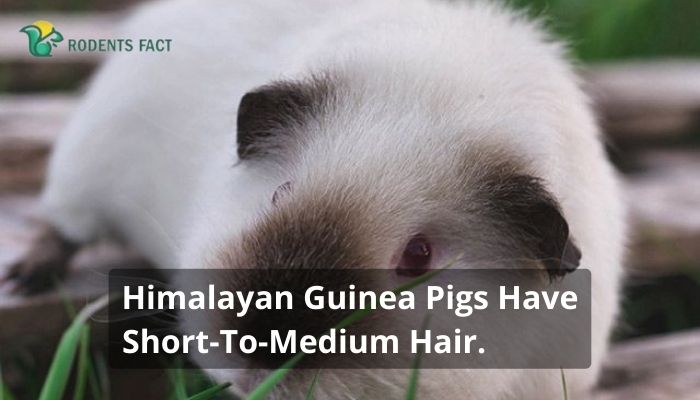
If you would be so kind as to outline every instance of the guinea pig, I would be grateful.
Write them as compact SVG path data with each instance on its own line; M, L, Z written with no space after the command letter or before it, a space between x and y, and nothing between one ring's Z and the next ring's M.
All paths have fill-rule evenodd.
M582 396L593 387L616 313L625 231L624 210L616 177L606 157L592 110L567 59L564 46L547 35L537 22L497 4L480 1L444 2L426 0L329 2L317 1L172 1L144 5L129 18L120 37L172 39L169 53L120 52L111 55L97 75L55 147L40 203L48 226L32 252L12 269L10 276L29 288L39 288L42 276L61 267L79 245L104 237L125 241L161 268L241 268L258 265L339 267L372 266L429 270L461 254L481 254L495 261L516 258L537 261L556 277L580 265L592 273L592 361L589 369L565 371L571 396ZM419 396L426 399L562 399L560 370L506 370L426 370L421 373ZM402 398L408 371L327 371L315 390L318 398ZM315 371L293 371L274 393L279 398L301 397ZM257 370L211 370L213 377L249 389L268 372ZM467 258L458 258L456 268L472 268Z

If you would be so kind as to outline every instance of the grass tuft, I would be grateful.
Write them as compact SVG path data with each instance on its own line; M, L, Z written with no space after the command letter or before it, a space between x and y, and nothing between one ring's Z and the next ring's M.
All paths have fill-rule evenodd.
M172 386L172 398L176 400L184 400L188 398L186 381L183 370L179 366L176 368L168 370L169 379Z
M86 386L91 365L90 364L89 343L90 345L90 327L86 325L82 328L80 341L80 345L76 380L73 399L76 400L83 400L85 394Z
M87 320L96 312L108 303L108 297L104 296L89 304L78 314L69 327L64 333L60 341L39 396L39 400L61 400L63 397L79 344L83 335L84 329L87 325Z

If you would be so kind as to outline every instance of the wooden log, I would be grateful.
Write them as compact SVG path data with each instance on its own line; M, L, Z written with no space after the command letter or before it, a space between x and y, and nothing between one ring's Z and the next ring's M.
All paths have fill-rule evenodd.
M613 140L622 145L637 145L650 142L665 142L700 129L700 61L657 61L655 62L635 62L590 66L582 70L585 80L585 87L593 99L600 115L604 130Z
M628 264L632 275L660 275L681 272L685 269L697 269L700 265L700 187L700 153L693 151L676 151L647 152L639 156L641 171L627 176L624 184L632 227L632 245Z
M68 116L75 106L76 102L76 97L63 95L25 96L0 96L0 192L36 191L42 184L47 156L60 130L65 124Z
M4 78L0 85L0 90L8 92L46 92L69 91L77 89L83 85L96 68L97 64L89 60L76 60L69 62L39 63L29 60L9 60L4 62L0 61L0 75Z
M594 396L594 400L623 400L634 399L657 400L681 399L692 400L700 399L700 328L681 333L627 341L613 346L605 362L599 386Z

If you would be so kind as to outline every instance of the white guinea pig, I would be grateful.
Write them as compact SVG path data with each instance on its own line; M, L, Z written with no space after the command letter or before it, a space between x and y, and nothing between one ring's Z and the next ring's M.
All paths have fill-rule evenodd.
M156 265L165 268L212 268L224 260L231 269L256 263L390 266L430 269L463 252L503 259L503 254L538 261L557 276L580 264L592 272L592 364L589 369L566 371L570 392L580 396L593 386L617 308L625 227L618 185L603 148L595 118L559 43L543 33L538 24L501 6L482 2L443 2L423 0L285 1L174 0L148 4L132 15L119 38L171 38L169 53L122 52L110 55L54 149L41 202L49 227L34 252L14 267L11 276L31 288L41 274L61 266L78 245L106 235L129 243ZM560 370L428 370L421 373L420 396L427 399L562 399ZM325 372L316 392L319 398L401 398L405 390L406 371L357 371ZM285 399L303 393L314 371L297 371L275 393ZM213 376L247 388L266 372L215 370ZM463 259L457 268L471 268Z

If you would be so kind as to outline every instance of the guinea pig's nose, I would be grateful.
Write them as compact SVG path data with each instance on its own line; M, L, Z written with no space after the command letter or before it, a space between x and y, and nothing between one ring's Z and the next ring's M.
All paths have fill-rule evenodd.
M294 354L284 353L272 353L271 338L274 331L283 343L290 333L298 340L307 334L317 337L327 333L353 310L332 310L328 307L328 297L332 291L335 296L347 294L350 288L361 287L368 288L370 283L368 270L361 271L346 269L322 270L311 269L307 270L269 270L252 272L256 276L249 288L236 290L251 291L255 293L270 292L272 309L259 309L252 306L244 317L233 317L238 320L230 322L241 335L253 335L258 343L267 342L267 346L259 346L255 352L241 355L265 368L277 368ZM307 296L313 299L325 298L325 307L321 309L310 309L305 301ZM314 303L318 300L309 300ZM287 301L287 297L292 301Z

